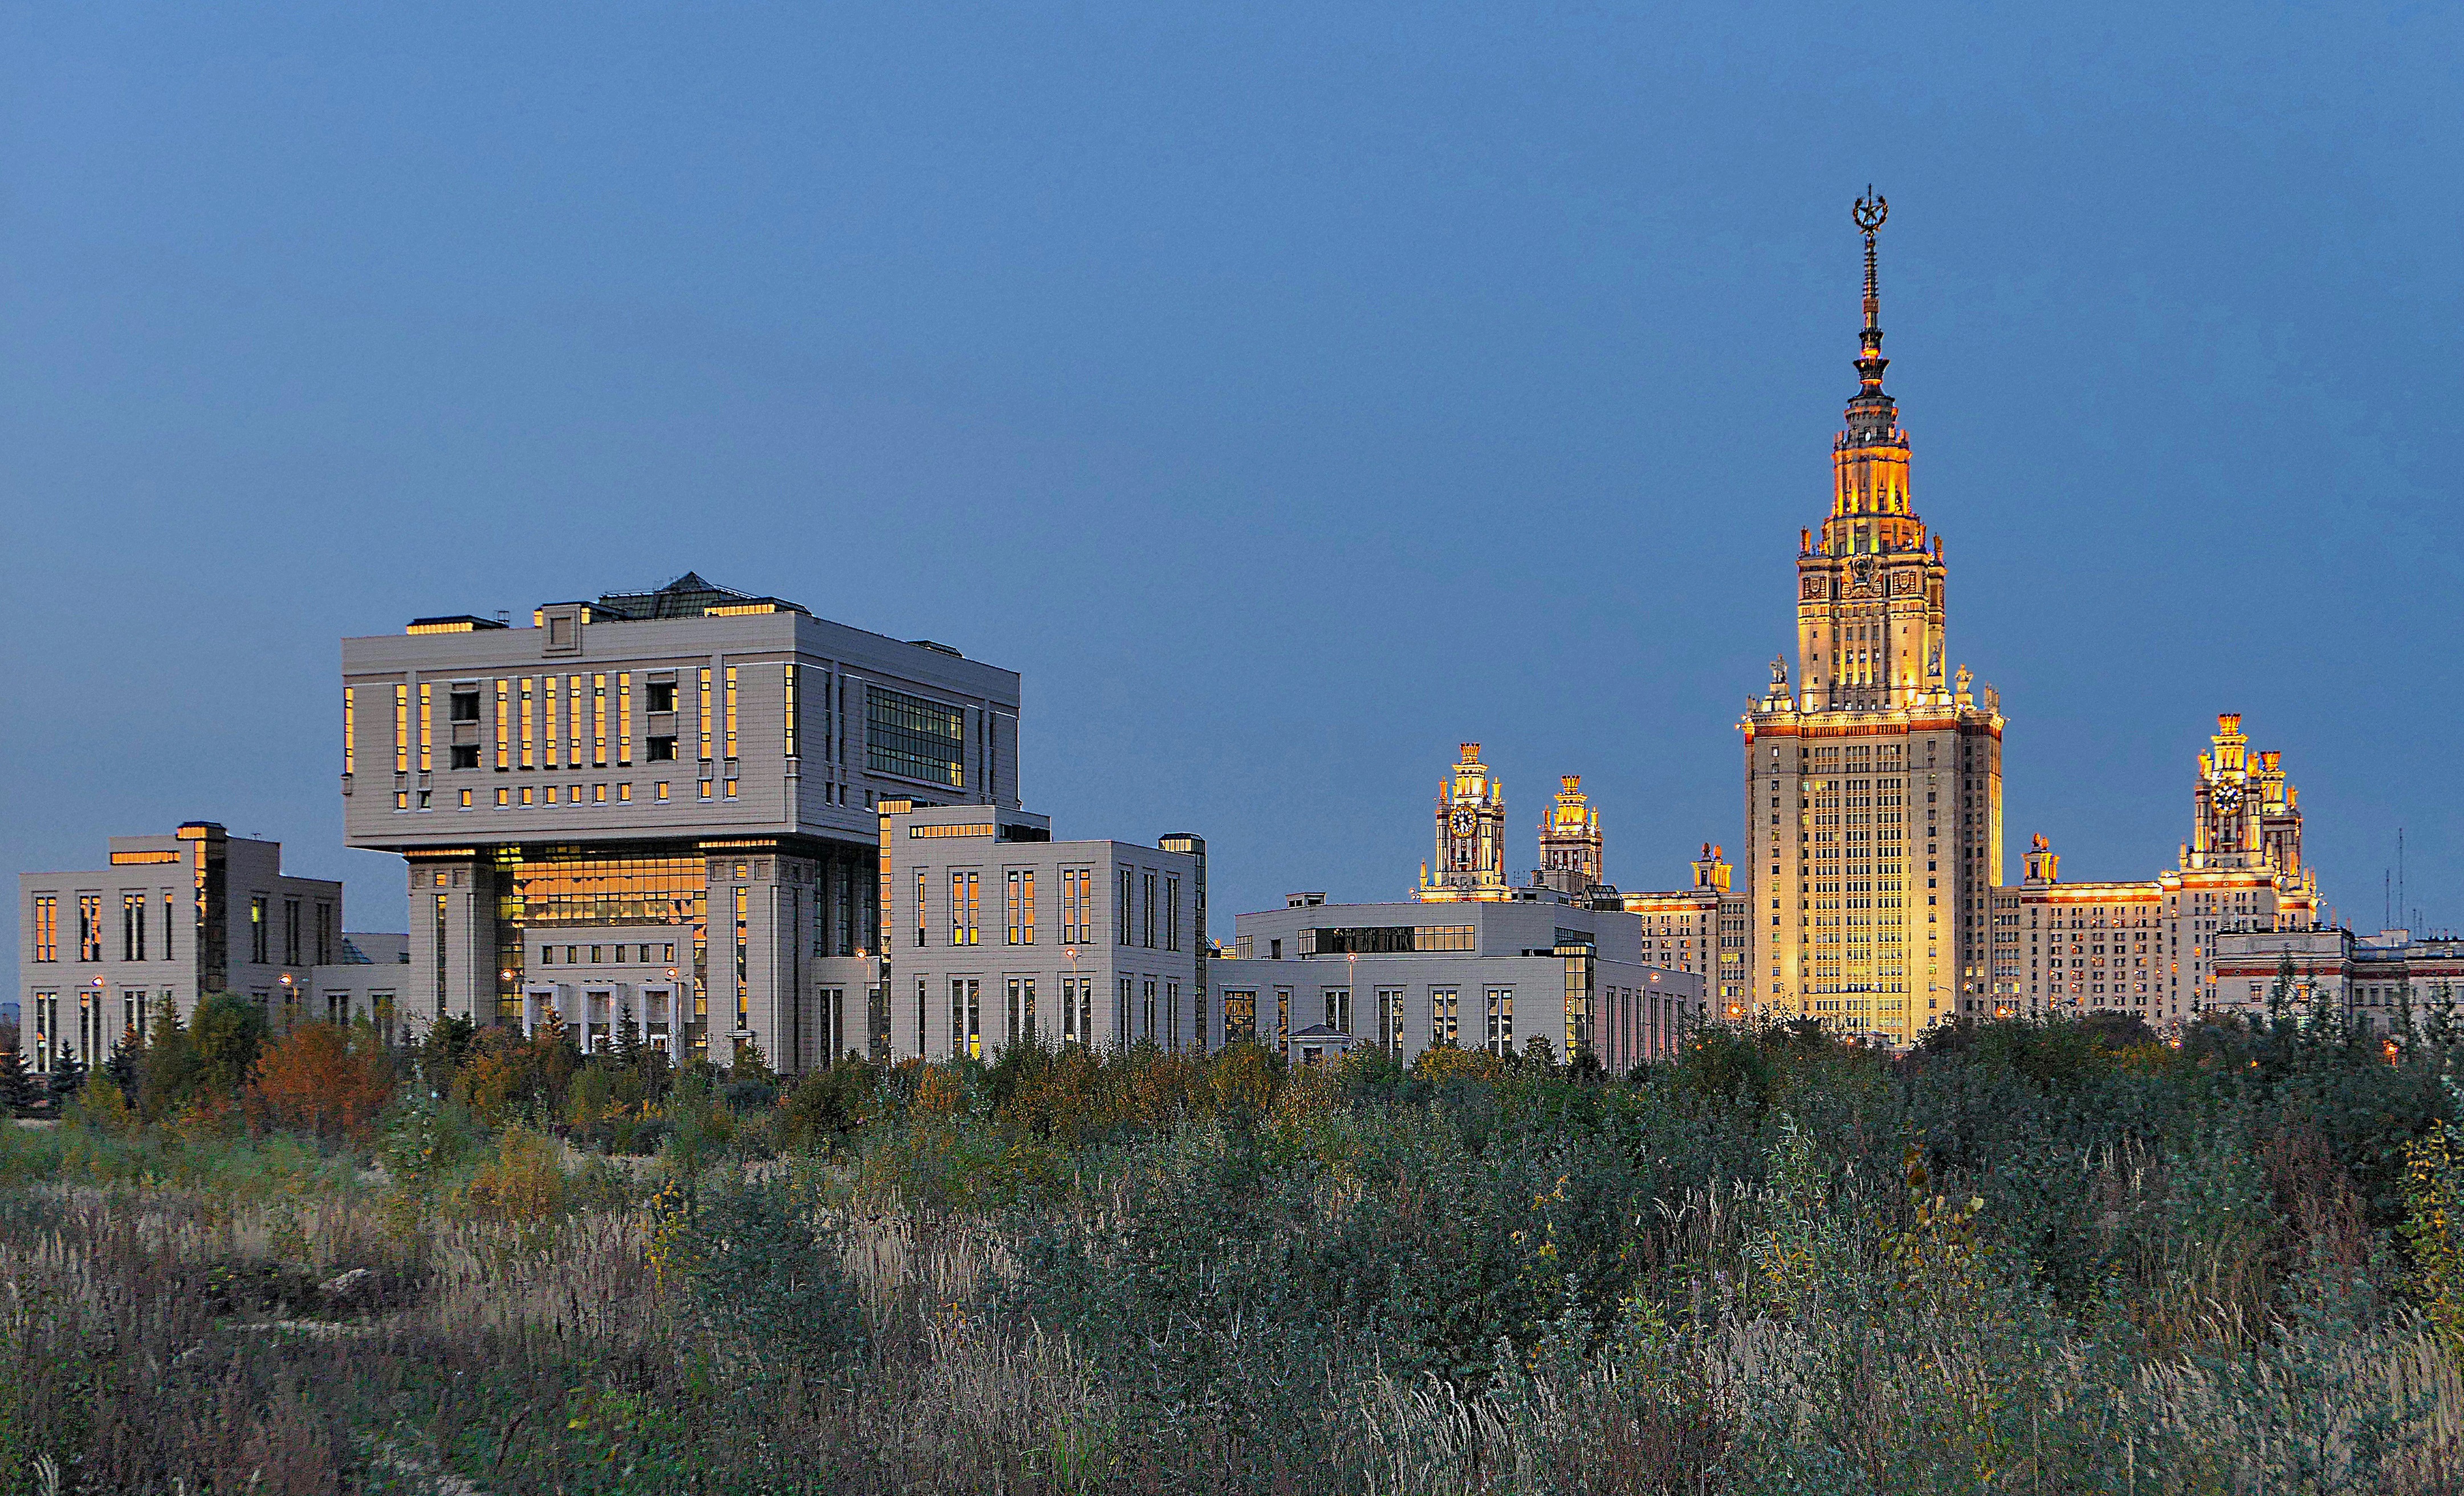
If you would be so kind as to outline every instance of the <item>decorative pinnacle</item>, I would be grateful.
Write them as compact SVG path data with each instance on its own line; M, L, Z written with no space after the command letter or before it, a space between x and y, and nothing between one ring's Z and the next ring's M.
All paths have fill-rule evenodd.
M1859 446L1887 440L1897 422L1892 401L1882 392L1882 377L1888 362L1881 354L1882 334L1879 324L1879 301L1876 235L1887 217L1887 201L1870 186L1853 207L1853 219L1864 236L1863 326L1860 336L1860 355L1857 362L1860 382L1859 394L1851 401L1848 412L1848 442Z
M1887 202L1869 184L1865 195L1857 201L1852 209L1855 222L1863 232L1865 244L1864 277L1864 308L1866 332L1879 335L1878 319L1879 300L1877 276L1876 233L1887 219Z

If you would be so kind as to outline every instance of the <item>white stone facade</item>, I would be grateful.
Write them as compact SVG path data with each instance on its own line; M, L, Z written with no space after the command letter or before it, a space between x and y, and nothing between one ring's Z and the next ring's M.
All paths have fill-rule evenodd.
M976 806L939 806L887 813L881 818L890 877L886 941L890 1056L990 1058L1031 1029L1047 1047L1075 1043L1109 1048L1147 1043L1174 1052L1210 1048L1216 1010L1208 1000L1202 845L1191 837L1162 837L1184 850L1115 841L1052 841L1044 816Z

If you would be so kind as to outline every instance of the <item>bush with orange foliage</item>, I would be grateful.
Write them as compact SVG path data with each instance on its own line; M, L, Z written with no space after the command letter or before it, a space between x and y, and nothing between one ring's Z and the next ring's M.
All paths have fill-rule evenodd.
M397 1081L393 1060L373 1028L312 1022L268 1044L260 1054L246 1089L244 1103L250 1118L261 1127L301 1131L330 1137L365 1137L393 1094Z

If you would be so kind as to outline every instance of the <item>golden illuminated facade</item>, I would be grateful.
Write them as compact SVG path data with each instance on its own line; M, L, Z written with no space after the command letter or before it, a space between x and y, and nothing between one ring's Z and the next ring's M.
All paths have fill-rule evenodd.
M1674 891L1612 892L1605 895L1617 907L1640 916L1643 960L1663 968L1704 976L1719 1004L1714 1011L1726 1013L1743 1002L1748 955L1749 909L1733 889L1733 870L1719 846L1705 844L1692 865L1692 887Z
M1539 826L1540 866L1533 873L1531 884L1581 897L1604 883L1604 843L1597 811L1580 790L1580 776L1562 776L1560 790Z
M1414 896L1419 901L1506 900L1515 896L1505 869L1505 812L1502 786L1481 760L1481 745L1476 742L1461 743L1461 757L1441 784L1436 803L1436 859L1434 865L1424 865Z
M2022 885L1995 891L1992 919L1992 1012L2004 1016L2123 1011L2160 1026L2175 1024L2215 1007L2251 1006L2246 981L2219 981L2216 954L2219 935L2314 931L2319 913L2315 872L2301 862L2302 813L2277 752L2251 753L2237 714L2221 714L2193 788L2192 838L2181 846L2177 867L2147 880L2064 884L2048 838L2035 836Z
M1884 388L1874 243L1885 205L1872 196L1857 205L1866 249L1859 385L1834 448L1834 501L1819 532L1800 532L1796 686L1775 660L1769 688L1746 713L1748 1001L1729 1004L1732 1017L1815 1017L1830 1027L1907 1044L1931 1022L1976 1009L1988 993L1986 909L2000 876L2002 717L1991 687L1974 688L1965 668L1945 680L1945 558L1911 504L1908 441Z

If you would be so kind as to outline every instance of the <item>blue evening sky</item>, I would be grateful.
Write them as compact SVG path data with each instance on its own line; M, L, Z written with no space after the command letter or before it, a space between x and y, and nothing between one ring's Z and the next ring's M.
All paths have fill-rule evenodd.
M1506 783L1520 869L1555 775L1579 771L1603 812L1615 882L1675 886L1698 842L1738 840L1738 713L1791 638L1795 536L1825 512L1831 440L1853 383L1859 250L1847 210L1869 179L1887 194L1882 311L1922 515L1947 541L1951 656L2000 688L2008 717L2008 871L2043 830L2074 877L2147 876L2175 860L2196 756L2219 709L2286 754L2329 899L2372 929L2399 825L2429 922L2457 923L2464 825L2446 748L2459 719L2457 439L2464 12L2452 6L0 6L0 513L9 669L0 673L0 856L11 869L94 865L103 838L203 817L285 841L294 870L349 877L354 928L403 928L399 863L340 848L338 638L702 574L887 634L933 637L1023 673L1025 798L1066 835L1209 838L1217 929L1300 888L1355 900L1402 894L1430 848L1432 795L1459 739L1480 738Z

